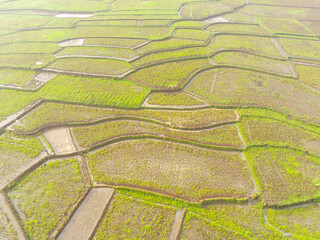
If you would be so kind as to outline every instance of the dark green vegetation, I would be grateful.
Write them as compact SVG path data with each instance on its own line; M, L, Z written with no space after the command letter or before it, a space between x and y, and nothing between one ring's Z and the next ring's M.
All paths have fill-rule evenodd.
M10 1L0 0L0 239L16 239L24 235L28 239L57 239L68 223L78 224L73 217L80 213L98 211L94 209L79 210L85 208L90 188L110 188L110 199L104 211L94 213L98 219L90 234L90 239L204 239L319 239L320 167L320 5L318 0L160 0L79 0L22 0Z

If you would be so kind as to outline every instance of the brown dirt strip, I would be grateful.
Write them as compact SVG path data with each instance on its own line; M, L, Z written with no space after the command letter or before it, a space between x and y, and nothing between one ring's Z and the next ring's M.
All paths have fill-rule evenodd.
M186 208L181 209L183 210L177 210L176 212L174 221L172 226L172 230L169 237L169 240L178 240L179 238L180 233L182 228L184 219L186 214Z
M82 240L86 240L90 238L110 201L114 193L114 189L108 188L92 188L82 203L63 230L57 239L60 240L68 240L73 239Z

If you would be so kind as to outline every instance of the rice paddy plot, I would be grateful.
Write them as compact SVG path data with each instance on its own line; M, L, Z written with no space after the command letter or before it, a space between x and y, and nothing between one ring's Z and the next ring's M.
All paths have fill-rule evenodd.
M151 93L144 104L145 106L164 107L169 107L167 108L174 107L180 108L187 107L204 106L208 105L203 101L197 98L183 92L153 92L155 93Z
M303 0L293 0L295 1L289 0L283 0L280 2L276 0L251 0L250 3L250 4L265 5L272 5L285 6L304 7L320 7L320 3L316 0L311 0L307 2L306 2Z
M294 39L282 38L278 38L277 41L279 42L281 46L288 55L294 58L316 59L320 59L320 53L319 55L320 49L320 41L318 40L304 40Z
M76 23L80 21L80 19L78 18L54 18L54 19L50 21L46 24L41 27L44 28L70 28L74 26L75 26Z
M264 144L275 146L288 146L305 150L312 152L320 156L320 135L313 132L282 122L275 120L264 118L242 117L239 125L241 130L242 136L248 145L266 145Z
M223 18L232 23L236 23L251 24L255 24L256 22L254 18L248 15L246 15L239 13L232 13L224 15L223 14Z
M80 26L137 26L137 20L130 20L125 19L121 20L82 20L80 21L75 25Z
M84 177L81 171L80 162L76 159L67 159L69 160L52 161L41 166L29 174L25 175L20 181L10 187L7 193L17 212L19 212L20 219L27 236L34 239L47 239L49 236L54 237L57 235L58 231L68 219L79 201L84 195L86 191L86 186Z
M283 57L279 51L269 37L246 36L230 35L217 35L212 42L208 47L215 51L224 50L237 50L246 52L251 53L260 54L278 57Z
M208 23L202 21L188 20L185 20L181 21L177 21L170 25L171 26L175 27L176 28L191 28L200 29L206 26Z
M152 20L148 19L144 19L146 20L140 20L142 21L138 22L138 26L145 26L152 27L169 26L170 24L173 20L171 19L168 20L164 19L159 19L161 20L153 19L155 20L151 19Z
M240 153L232 152L224 152L198 148L187 145L163 141L153 140L132 140L113 144L102 149L87 155L91 172L93 176L93 180L97 182L115 186L123 186L136 188L165 194L171 196L197 202L207 199L224 198L246 198L253 195L253 187L246 164L242 159Z
M125 120L121 120L117 121L111 121L96 125L83 127L76 127L72 129L73 134L77 143L83 150L112 140L128 137L134 138L136 136L146 137L151 136L158 138L173 139L177 141L193 143L197 145L215 146L233 148L243 148L244 145L238 134L237 127L234 125L229 125L211 129L198 131L186 131L169 129L155 124L137 121ZM56 140L61 143L66 139L66 137L62 137ZM60 147L65 148L69 145L66 143Z
M148 44L136 49L137 52L141 54L145 54L154 52L158 52L172 50L180 49L178 48L195 47L204 46L205 44L203 43L185 39L166 39L168 40L159 41L155 41L148 43Z
M120 194L116 194L113 199L106 213L98 227L96 232L93 238L94 240L111 239L149 239L147 240L156 239L167 239L170 234L172 224L174 219L175 209L170 207L158 205L134 199Z
M298 65L299 64L295 65L295 69L297 70L299 76L299 80L311 87L320 91L320 81L319 77L320 71L320 66L316 66Z
M33 54L27 53L29 54L0 54L0 66L3 67L11 67L28 68L33 69L40 68L52 61L54 60L54 56L47 54Z
M251 71L237 69L221 68L218 70L212 70L203 72L197 75L191 83L187 86L186 91L196 94L211 102L211 103L226 107L250 107L256 107L267 108L284 113L293 117L309 123L320 124L320 111L318 105L320 99L319 94L313 90L306 87L295 80Z
M240 52L220 52L211 59L218 65L237 66L255 70L256 69L261 70L266 72L275 73L288 76L293 76L293 73L290 67L290 63L284 60L279 60L271 58L268 58L251 54Z
M14 228L12 223L4 210L3 206L0 205L0 239L18 240L18 236L16 231Z
M122 117L148 119L157 122L162 123L167 126L178 128L187 128L194 129L211 126L220 123L237 121L237 115L234 109L219 109L211 108L196 110L166 110L144 109L131 110L121 109L113 109L92 107L80 105L75 105L51 102L45 102L33 111L11 126L10 129L15 132L25 133L32 132L47 126L52 126L72 124L76 124L91 123L103 119L110 119ZM106 88L102 91L106 92ZM110 93L114 91L112 88Z
M242 13L255 16L267 17L284 18L302 20L320 20L320 10L316 8L304 8L292 7L272 6L252 5L248 5L247 7L239 10L240 13Z
M128 60L133 59L140 56L131 49L123 48L118 48L112 47L112 48L97 46L75 46L73 47L68 47L64 48L60 51L55 54L56 57L89 57L106 58L124 60Z
M96 46L113 47L132 48L148 43L148 40L144 39L124 38L84 38L83 41L83 45L88 46Z
M208 59L193 59L195 60L190 60L171 62L157 65L140 69L131 74L127 76L127 79L136 82L143 84L153 89L169 90L178 89L182 87L196 72L207 67L210 67L211 65Z
M8 68L1 68L0 71L0 85L12 86L17 87L24 87L28 81L29 82L36 74L36 71L25 70Z
M152 14L152 10L144 11L138 11L138 12L131 10L127 11L119 11L109 12L109 14L99 15L90 18L90 20L141 20L178 20L182 18L179 16L177 10L174 14L170 13Z
M57 71L84 74L90 75L91 74L95 75L95 74L104 76L112 76L116 77L121 75L133 69L133 67L128 63L126 61L109 59L98 59L92 58L76 57L78 58L72 57L62 58L58 59L46 66L47 69L52 69Z
M0 172L0 186L1 188L6 184L12 180L26 167L42 152L45 150L38 138L32 138L20 139L8 136L9 135L0 135L0 167L1 165Z
M266 17L256 17L257 22L262 26L275 35L287 35L285 34L292 35L307 35L314 36L315 34L298 21L299 20L293 19L278 18Z
M185 4L179 14L183 17L181 18L194 19L203 19L213 15L218 15L224 13L229 12L232 10L230 8L224 5L219 2L214 2L210 1L212 2L201 2L189 3Z
M208 31L212 33L234 33L246 35L254 35L271 36L272 34L262 27L258 25L254 24L235 24L227 23L223 23L221 24L215 24L206 29Z
M262 197L263 201L266 206L281 206L306 201L313 199L319 198L320 194L319 176L320 174L320 158L302 151L291 149L275 147L253 147L245 151L245 155L258 185L259 189L262 193Z
M173 36L175 38L182 39L186 39L196 41L208 42L211 38L213 36L209 33L203 30L189 29L176 29Z
M10 44L0 45L0 54L7 53L35 53L39 54L40 53L47 54L51 54L61 49L61 47L54 43L12 43L14 44Z
M138 67L150 65L158 63L162 63L169 60L174 60L190 58L200 58L209 57L213 55L213 51L209 48L205 47L189 47L191 48L186 48L168 51L164 51L145 55L131 62L130 62L133 66Z
M320 238L319 217L319 212L320 208L319 204L307 204L304 206L298 206L294 208L282 209L267 209L266 212L268 219L269 223L283 231L293 234L293 238L298 239L305 239Z
M303 24L304 25L314 32L318 35L320 35L320 27L318 23L318 21L301 21Z

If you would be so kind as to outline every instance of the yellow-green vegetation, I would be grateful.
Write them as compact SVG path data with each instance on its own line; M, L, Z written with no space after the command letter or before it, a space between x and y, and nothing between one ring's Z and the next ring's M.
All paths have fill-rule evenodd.
M218 65L225 65L238 66L251 69L256 69L265 71L273 73L276 73L284 75L292 76L293 74L291 70L287 61L283 61L270 58L263 57L250 54L241 52L223 52L218 54L212 58L214 62Z
M178 141L194 143L199 145L218 146L222 147L239 148L244 147L239 136L235 125L230 125L206 130L196 131L191 131L175 130L167 128L151 123L137 121L124 120L120 121L112 121L92 126L72 128L72 131L78 144L82 148L87 148L92 147L100 143L107 142L111 140L123 137L138 136L152 136L167 139L175 139Z
M307 59L311 58L320 59L320 41L318 40L302 40L296 39L282 38L278 38L277 40L280 44L286 53L292 57L303 58L307 58Z
M79 20L80 22L79 18L54 18L54 19L50 21L46 24L45 23L44 28L70 28L74 26Z
M10 199L22 214L21 222L27 235L31 239L47 239L49 235L54 236L67 220L81 198L85 195L86 188L83 174L81 172L80 162L76 159L56 161L46 163L31 173L26 175L16 183L10 187L7 193Z
M4 211L4 210L1 205L0 208L0 239L17 240L18 240L18 238L17 233L8 217Z
M301 24L298 20L294 19L277 18L263 17L257 17L256 19L260 25L267 29L269 31L276 35L288 34L299 35L315 35L314 33Z
M311 66L301 65L295 65L295 67L297 71L299 76L299 80L311 87L316 89L320 90L320 80L319 76L320 72L320 67Z
M170 60L175 59L180 59L204 57L210 57L213 53L213 52L210 48L204 47L193 47L189 48L186 48L169 51L166 51L148 54L130 63L134 66L137 67L159 63Z
M66 47L54 55L59 56L95 56L109 58L121 59L125 60L129 60L133 58L138 56L132 49L122 48L118 48L113 47L111 48L106 47L86 46L83 46L79 47ZM107 65L112 65L112 64L108 62ZM121 64L117 62L116 65L121 65ZM111 67L114 68L114 66Z
M105 183L109 185L132 187L157 192L191 201L201 201L206 199L223 198L245 198L253 195L253 187L246 164L242 159L240 153L232 152L226 152L204 149L182 144L155 140L132 140L113 144L103 149L87 155L91 172L94 180L99 183Z
M217 35L209 46L214 51L230 49L231 50L238 50L258 54L269 55L277 57L282 57L282 56L269 37L244 36L232 35Z
M138 11L131 10L127 11L115 11L109 12L109 14L100 15L96 15L96 16L90 18L90 20L117 20L121 19L128 20L172 20L181 19L181 18L176 11L174 14L167 12L155 14L151 13L153 12L152 10L144 11Z
M262 197L263 201L266 206L278 205L284 205L298 203L302 201L306 201L320 197L320 158L309 154L303 151L281 147L252 147L245 151L245 155L257 183L259 189L262 193Z
M1 68L0 71L0 83L1 85L16 86L22 87L35 76L36 72L34 71L25 70L8 68Z
M170 107L171 106L195 106L204 105L204 102L194 97L183 92L154 92L152 93L151 93L148 99L147 104L151 105L166 106Z
M229 7L225 6L218 2L214 1L207 1L203 2L189 3L184 5L180 13L183 18L194 19L202 19L210 16L228 12L232 11Z
M82 58L77 58L72 57L68 58L64 58L58 59L46 66L47 68L54 69L61 71L66 71L82 73L88 73L113 76L120 75L129 71L133 69L131 65L125 61L120 60L106 59Z
M86 46L95 45L110 47L121 47L130 48L146 43L147 41L143 39L137 39L119 38L84 38L83 43L83 45L88 45Z
M129 110L119 109L97 108L85 106L54 103L48 103L44 103L39 107L10 127L15 131L25 133L34 131L45 126L72 124L78 124L97 121L103 119L108 119L124 117L139 118L152 121L176 128L188 128L193 129L211 126L217 124L225 122L232 122L237 120L237 116L234 110L230 109L220 109L210 108L198 110L155 110L149 109Z
M51 54L60 49L62 48L57 45L58 44L52 43L12 43L14 44L10 44L0 45L0 52L1 54L6 53L44 53Z
M303 21L302 23L307 27L317 34L319 35L320 33L320 27L318 23L316 22L318 21L311 21L313 22L307 21ZM317 38L316 40L318 40Z
M318 223L319 223L319 211L320 209L319 204L311 204L309 205L287 209L267 209L266 211L269 222L274 226L285 232L292 233L295 240L296 239L315 239L320 238L320 231Z
M229 13L231 14L223 15L223 18L231 22L232 23L239 23L254 24L255 22L253 18L252 16L251 18L251 16L238 13Z
M20 169L26 166L37 156L43 151L45 150L38 138L31 138L21 139L6 135L0 135L0 173L1 177L0 180L0 185L6 184L8 182L18 173Z
M14 67L29 68L33 69L40 68L52 61L54 60L54 56L47 54L1 54L0 57L0 66L3 67Z
M137 26L137 21L135 20L128 20L124 19L122 20L82 20L80 21L75 25L80 26Z
M154 20L150 19L145 19L147 20L141 20L140 25L141 26L150 26L148 27L157 26L155 27L162 26L168 26L172 21L171 19L165 20L167 19L161 19L157 20L159 19Z
M215 24L210 27L207 29L206 30L213 33L234 33L246 35L254 35L271 36L271 33L266 30L262 27L258 25L254 24L230 24L223 23L221 24Z
M189 29L177 29L172 37L182 39L187 39L195 41L201 41L205 42L209 41L212 36L213 35L208 32L203 30Z
M208 24L202 21L191 21L185 20L183 21L177 21L170 25L177 28L202 28L206 26Z
M170 234L171 228L174 218L175 212L174 208L154 204L131 198L120 194L116 194L102 221L99 226L93 239L97 240L110 239L150 239L148 240L157 239L167 239Z
M198 75L191 84L187 87L186 91L194 93L206 99L215 105L227 107L235 106L244 107L256 107L269 108L286 114L307 122L315 124L320 124L320 111L319 107L320 97L315 91L306 87L295 80L251 71L237 69L221 68L204 72Z
M266 118L242 117L239 125L244 141L249 145L265 145L265 144L273 146L287 146L300 149L307 150L316 154L320 155L320 134L318 134L290 124L276 120Z
M182 231L182 239L211 239L210 236L214 237L214 236L222 238L228 238L228 236L237 236L237 239L282 239L280 232L276 232L265 224L263 219L261 206L257 205L247 206L249 205L231 204L219 204L201 208L197 208L191 207L189 212L187 212Z
M131 74L127 76L127 79L136 82L143 84L151 88L156 89L162 89L164 90L169 89L169 90L181 88L197 71L205 68L210 66L210 63L208 59L197 59L191 60L179 61L161 64L154 66L149 67L138 70Z
M293 0L295 1L289 0L283 0L280 2L276 0L253 0L249 3L256 4L264 4L269 5L267 4L278 6L284 6L301 7L320 7L320 3L316 0L311 0L307 2L306 2L303 0ZM298 8L297 11L299 10Z
M192 41L194 40L180 39L167 39L169 40L158 41L154 41L144 46L137 49L136 51L141 54L143 54L155 52L159 52L167 50L173 50L185 47L191 47L204 46L204 43L198 42Z

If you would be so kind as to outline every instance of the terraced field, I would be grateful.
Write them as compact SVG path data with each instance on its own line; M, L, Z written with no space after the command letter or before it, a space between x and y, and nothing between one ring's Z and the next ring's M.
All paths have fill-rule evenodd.
M80 239L167 239L171 240L244 239L319 239L320 166L320 3L316 0L164 0L160 1L132 0L63 0L0 0L0 239L56 239L61 240Z

